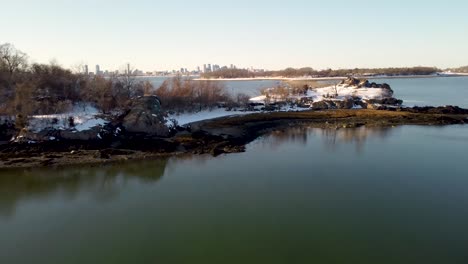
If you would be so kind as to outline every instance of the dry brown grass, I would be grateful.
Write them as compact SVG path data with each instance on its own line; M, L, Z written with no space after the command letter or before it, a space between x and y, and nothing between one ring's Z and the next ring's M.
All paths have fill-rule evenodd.
M314 122L339 121L345 121L364 122L370 124L382 124L386 123L393 124L435 124L439 122L441 117L454 117L450 115L424 114L394 111L372 110L363 109L361 110L339 110L317 111L288 112L261 113L221 119L212 121L208 124L211 127L230 127L241 126L247 123L260 122L268 122L284 120L289 120L293 121L301 120ZM458 116L459 120L465 117Z

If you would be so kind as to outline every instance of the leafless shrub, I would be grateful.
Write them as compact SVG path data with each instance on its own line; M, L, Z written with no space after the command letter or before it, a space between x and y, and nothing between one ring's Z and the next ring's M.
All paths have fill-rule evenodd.
M222 86L218 82L202 81L196 81L178 76L171 79L167 80L156 90L155 94L161 99L164 109L171 111L180 112L188 111L187 112L199 111L205 109L212 109L219 106L220 104L233 101L225 92Z

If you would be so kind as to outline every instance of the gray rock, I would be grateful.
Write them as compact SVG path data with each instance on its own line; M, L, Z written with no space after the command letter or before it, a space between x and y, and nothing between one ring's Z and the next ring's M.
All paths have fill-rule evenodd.
M133 103L130 112L123 118L122 125L128 133L132 133L143 134L151 136L166 137L170 135L170 130L166 124L165 116L161 108L161 103L158 97L154 96L146 96L136 99Z
M82 140L86 141L91 140L96 140L101 139L100 136L101 127L94 127L88 130L80 131L67 130L59 131L58 137L56 138L67 140Z
M354 100L349 98L344 99L346 100L340 101L335 101L336 108L339 109L352 109L354 106Z
M315 110L321 110L332 109L336 109L336 106L334 102L332 101L328 101L324 100L322 101L314 102L312 105L312 109Z
M386 97L388 98L378 99L370 99L365 101L370 104L374 104L387 105L398 106L402 105L403 101L392 97Z
M354 100L350 98L341 101L339 100L326 100L315 102L312 105L312 109L317 110L336 109L352 109L354 105Z

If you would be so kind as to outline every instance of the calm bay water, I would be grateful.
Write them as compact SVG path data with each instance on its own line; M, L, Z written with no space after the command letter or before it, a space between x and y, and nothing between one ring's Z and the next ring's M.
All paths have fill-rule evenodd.
M399 98L404 100L404 104L410 106L433 106L454 105L459 106L464 108L468 108L468 76L466 77L456 77L422 78L396 79L386 79L372 80L379 83L384 82L390 84L395 93L395 97Z
M273 133L248 145L247 152L213 158L208 156L182 157L93 168L46 169L0 172L0 263L466 263L468 238L468 173L466 153L468 146L468 128L463 126L433 127L406 126L392 129L354 129L328 130L297 128Z
M217 157L203 156L174 157L169 159L119 164L109 166L0 171L0 263L296 263L466 263L468 256L468 166L468 126L425 127L405 126L396 128L376 129L369 128L326 130L299 127L272 133L249 144L246 152ZM468 78L388 79L398 97L416 98L429 104L442 104L446 100L465 107Z

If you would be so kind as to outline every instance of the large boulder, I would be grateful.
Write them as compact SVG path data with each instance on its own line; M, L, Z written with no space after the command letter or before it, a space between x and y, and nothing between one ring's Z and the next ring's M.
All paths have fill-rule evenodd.
M337 109L350 109L354 107L354 100L350 98L346 98L345 100L324 100L312 103L312 109L315 110Z
M336 106L334 102L332 101L323 100L321 101L315 102L313 103L311 108L314 110L321 110L332 109L336 109Z
M354 100L351 98L345 98L344 100L340 101L335 101L336 108L339 109L352 109L354 106Z
M138 134L142 134L150 136L163 137L168 137L170 134L170 130L166 123L165 115L161 109L161 103L158 97L154 96L145 96L136 99L133 101L131 109L127 115L123 118L122 125L125 128L126 132Z
M13 120L8 119L4 119L0 117L0 144L5 141L6 142L10 140L16 133L16 130L15 125Z
M348 86L354 86L358 88L378 88L386 90L385 97L392 97L394 92L391 88L389 84L385 83L381 84L378 84L374 82L370 83L369 80L363 79L357 79L352 77L348 77L340 82L339 85Z

